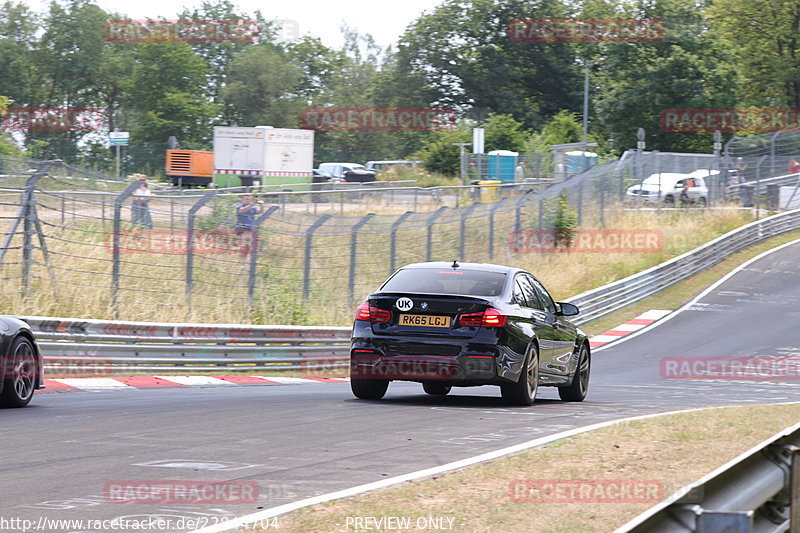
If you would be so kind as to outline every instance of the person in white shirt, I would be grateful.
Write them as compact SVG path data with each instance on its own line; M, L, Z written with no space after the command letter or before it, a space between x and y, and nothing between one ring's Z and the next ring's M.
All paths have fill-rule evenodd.
M149 208L149 201L152 194L146 180L142 179L138 188L134 190L133 194L132 211L132 221L134 226L141 226L147 229L153 229L152 217Z

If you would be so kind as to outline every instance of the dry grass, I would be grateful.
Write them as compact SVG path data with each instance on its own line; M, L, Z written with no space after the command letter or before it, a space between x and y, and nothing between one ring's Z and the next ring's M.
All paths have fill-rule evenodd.
M380 284L389 274L389 249L388 228L393 218L377 216L359 235L355 286L352 300L349 285L351 235L348 230L357 217L333 218L314 235L309 300L302 300L305 225L316 219L311 215L289 213L271 220L260 249L253 306L249 305L247 288L249 267L246 259L236 254L198 255L195 260L194 289L190 308L186 293L186 255L128 253L121 256L118 319L129 320L221 323L258 323L328 325L350 325L353 305ZM543 281L557 299L563 299L645 269L690 249L751 220L749 213L738 210L617 211L605 218L605 229L643 229L663 232L664 248L653 253L513 253L508 246L508 236L513 223L513 211L498 212L495 229L494 257L490 261L527 268ZM0 313L85 318L115 318L111 287L112 257L108 243L109 223L76 220L63 229L45 226L52 270L47 268L41 250L34 250L33 280L27 292L20 291L21 250L10 249L0 273L8 281L0 288L3 304ZM425 249L427 213L397 232L397 265L426 260ZM432 242L434 260L449 260L459 256L459 218L451 211L436 225ZM488 261L488 226L483 215L467 221L464 258L480 262ZM587 208L584 228L598 227L597 218ZM524 213L523 227L535 227L536 213Z
M625 523L653 505L652 501L624 503L582 502L546 502L514 501L510 496L510 485L517 480L571 480L640 482L657 487L657 496L662 499L800 420L800 406L795 405L726 407L624 423L594 431L488 463L471 467L432 479L410 483L360 496L302 509L279 519L279 531L318 533L346 531L349 516L351 532L354 517L410 517L413 525L418 517L440 517L453 520L452 531L459 533L505 533L517 532L542 533L607 532ZM409 531L429 531L412 527Z

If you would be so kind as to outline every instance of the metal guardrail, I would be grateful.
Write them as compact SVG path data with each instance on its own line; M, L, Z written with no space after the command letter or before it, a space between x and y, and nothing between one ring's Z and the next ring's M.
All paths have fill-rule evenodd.
M702 478L678 491L671 497L643 513L618 529L613 533L689 533L734 532L739 533L800 532L800 423L779 433Z
M581 314L572 322L581 325L616 311L650 296L674 284L715 265L730 255L767 238L800 228L800 209L775 215L749 224L736 229L684 254L644 271L596 289L591 290L566 300L580 307Z
M36 336L48 370L70 374L88 373L92 370L162 370L166 367L177 367L182 370L207 370L211 367L218 366L248 370L263 368L287 370L337 366L348 357L351 329L346 327L206 325L174 323L126 322L45 317L19 317L30 325Z
M214 365L247 370L267 366L273 369L292 370L316 367L344 366L349 353L350 328L344 327L222 325L107 321L44 317L19 317L29 323L36 336L49 368L56 369L107 367L122 371L131 369L146 370L176 366L183 370L207 370ZM574 323L584 324L637 302L716 264L731 254L760 241L800 227L800 209L763 219L732 231L696 249L644 271L596 289L583 293L568 300L581 308L581 313Z

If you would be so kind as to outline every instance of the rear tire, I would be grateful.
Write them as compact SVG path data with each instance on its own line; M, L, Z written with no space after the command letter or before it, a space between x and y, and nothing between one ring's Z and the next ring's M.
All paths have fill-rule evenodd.
M358 399L373 400L379 400L384 396L388 388L389 380L373 379L351 379L350 383L352 392Z
M590 370L591 366L591 358L588 348L585 344L580 347L578 364L572 382L569 386L558 387L559 397L564 401L579 402L584 400L588 391Z
M517 382L501 385L501 393L503 398L507 403L518 406L529 406L533 404L538 390L539 368L538 350L535 346L531 346L525 362Z
M423 382L423 389L427 394L435 396L444 396L448 394L451 390L451 385L439 382Z
M0 405L7 407L24 407L30 402L33 396L36 380L38 374L36 352L31 340L20 336L15 339L11 345L10 354L2 362L6 367L3 389L0 399Z
M697 202L698 206L702 208L707 206L707 199L704 197L700 197Z

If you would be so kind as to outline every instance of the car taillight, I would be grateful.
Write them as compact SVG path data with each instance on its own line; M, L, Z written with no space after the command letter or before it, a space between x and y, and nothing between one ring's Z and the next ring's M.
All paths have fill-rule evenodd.
M356 313L355 320L358 320L372 322L388 322L391 318L391 312L389 311L370 306L368 302L363 302L358 308Z
M459 322L462 326L481 327L503 327L506 323L507 317L499 310L492 308L487 308L485 311L476 313L462 314L459 318Z

